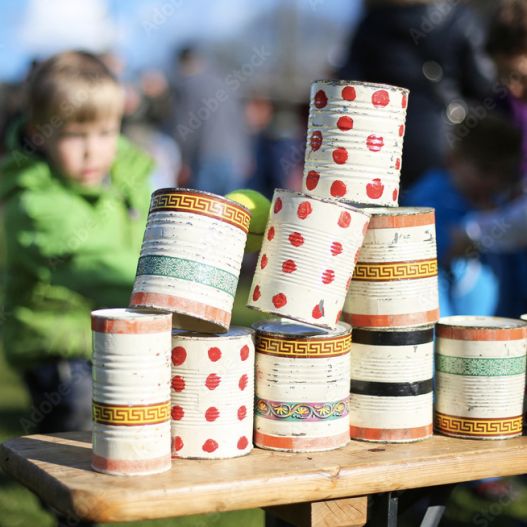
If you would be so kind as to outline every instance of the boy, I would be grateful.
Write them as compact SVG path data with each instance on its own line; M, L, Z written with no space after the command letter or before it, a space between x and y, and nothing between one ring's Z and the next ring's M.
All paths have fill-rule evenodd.
M5 315L3 329L4 351L10 364L22 371L32 399L31 417L22 423L26 433L35 427L42 433L86 429L91 425L91 372L87 360L91 354L90 310L127 305L134 278L148 207L150 191L148 177L152 167L150 160L119 136L123 105L123 92L106 66L95 56L82 52L65 52L43 62L29 79L26 123L14 130L10 139L11 152L0 166L0 200L3 206L6 249Z
M499 294L503 302L508 293L506 284L514 274L512 269L505 269L505 261L500 256L483 260L474 257L474 253L463 253L462 258L451 262L449 256L453 244L452 229L463 221L469 214L479 210L487 210L499 204L501 200L506 199L518 184L521 173L521 132L501 116L489 115L481 120L474 128L468 131L462 127L457 128L456 140L447 160L448 170L435 170L427 172L420 181L406 193L403 205L414 206L430 206L435 208L439 270L441 316L461 314L470 315L494 315Z

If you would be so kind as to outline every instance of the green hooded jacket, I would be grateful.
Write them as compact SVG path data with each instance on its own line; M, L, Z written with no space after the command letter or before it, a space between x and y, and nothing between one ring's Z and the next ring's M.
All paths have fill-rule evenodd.
M2 333L6 358L14 367L24 369L58 358L89 358L91 354L91 334L90 311L102 307L127 307L130 297L148 210L150 193L149 178L152 167L151 159L122 138L119 142L117 155L111 169L107 184L95 189L65 180L53 172L45 160L20 148L15 149L0 163L0 202L3 214L6 282Z

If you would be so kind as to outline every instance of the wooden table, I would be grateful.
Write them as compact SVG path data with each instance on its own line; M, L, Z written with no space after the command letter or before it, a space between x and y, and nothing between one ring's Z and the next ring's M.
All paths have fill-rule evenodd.
M52 507L65 514L97 522L126 521L163 518L202 513L264 507L285 518L293 519L296 525L362 526L367 520L367 495L475 480L486 477L515 475L527 472L527 437L501 441L485 441L465 440L436 436L421 443L393 445L352 442L345 448L324 453L290 454L256 449L246 457L228 460L175 460L170 472L148 477L114 477L96 473L90 469L91 437L89 433L67 433L51 435L32 435L9 440L0 446L0 464L5 471L33 491Z

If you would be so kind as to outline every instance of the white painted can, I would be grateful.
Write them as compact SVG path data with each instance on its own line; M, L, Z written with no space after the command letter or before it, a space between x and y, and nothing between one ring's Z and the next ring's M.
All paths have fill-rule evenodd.
M522 435L523 403L525 387L525 369L527 342L527 323L520 320L496 317L464 316L454 316L441 318L436 328L437 338L435 416L435 429L442 434L458 437L481 439L505 439Z
M93 443L92 466L94 470L113 475L142 475L158 473L170 469L171 464L170 447L170 370L171 326L172 318L170 313L141 312L127 309L105 309L92 312L93 350Z
M399 208L365 208L371 216L370 221L344 307L343 319L354 327L373 328L407 328L435 323L439 318L436 239L434 210L429 208L403 207Z
M172 438L172 458L219 459L239 457L248 454L252 448L254 388L254 330L242 327L231 327L228 333L220 335L208 335L174 330L172 340L171 420Z
M311 87L310 105L303 185L303 191L319 196L345 200L358 204L385 206L398 206L399 184L406 115L409 91L403 88L387 85L340 80L321 80L313 83Z
M277 188L274 194L269 218L247 305L252 308L323 328L335 329L339 321L347 289L350 283L357 255L365 234L369 219L368 213L337 201L317 198Z
M426 439L433 434L433 325L423 327L388 330L354 329L351 352L350 415L350 435L352 439L376 442L395 443L411 442Z
M132 307L161 309L173 312L173 325L178 328L209 333L225 332L229 328L233 303L246 241L251 214L245 207L229 199L209 193L187 189L159 189L153 193L147 224L130 304Z
M349 443L349 418L348 409L350 368L349 355L351 340L351 327L341 322L336 330L328 331L280 319L258 322L253 326L256 330L256 392L255 415L255 445L261 448L297 452L323 451L341 447Z

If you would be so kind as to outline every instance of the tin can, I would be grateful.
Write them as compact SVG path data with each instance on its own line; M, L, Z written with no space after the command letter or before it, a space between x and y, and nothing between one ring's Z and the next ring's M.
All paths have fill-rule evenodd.
M274 194L269 218L247 305L252 308L328 329L335 329L339 320L358 252L368 225L369 214L343 203L314 197L277 188Z
M525 371L527 340L527 323L520 320L496 317L464 316L453 316L440 319L436 327L437 340L435 417L435 428L440 433L456 437L480 439L505 439L519 436L522 432L523 402L525 386Z
M231 200L209 193L186 189L159 189L153 193L130 305L139 308L156 308L173 312L173 327L208 333L226 332L229 328L233 302L238 281L251 214L245 207Z
M254 330L242 327L232 327L227 334L209 335L173 330L172 342L171 421L172 447L172 457L212 459L233 458L248 454L252 449L254 386Z
M349 354L351 343L351 327L341 322L335 330L327 331L284 320L277 319L257 323L252 326L256 329L256 382L255 417L255 445L261 448L297 452L324 451L345 446L349 441Z
M302 190L318 196L345 200L353 203L383 206L398 206L399 184L406 115L409 91L395 86L340 80L321 80L313 83L311 87L310 105L303 185Z
M425 327L388 330L354 329L351 353L350 414L350 435L352 439L377 442L399 443L423 440L431 436L433 432L433 324Z
M425 325L436 322L439 318L436 239L434 210L429 208L370 208L364 209L372 215L345 303L343 318L354 327L375 328L401 328Z
M170 444L170 361L171 339L171 313L138 312L126 309L104 309L92 312L93 350L93 440L92 469L108 474L129 476L153 474L169 470L171 465Z

